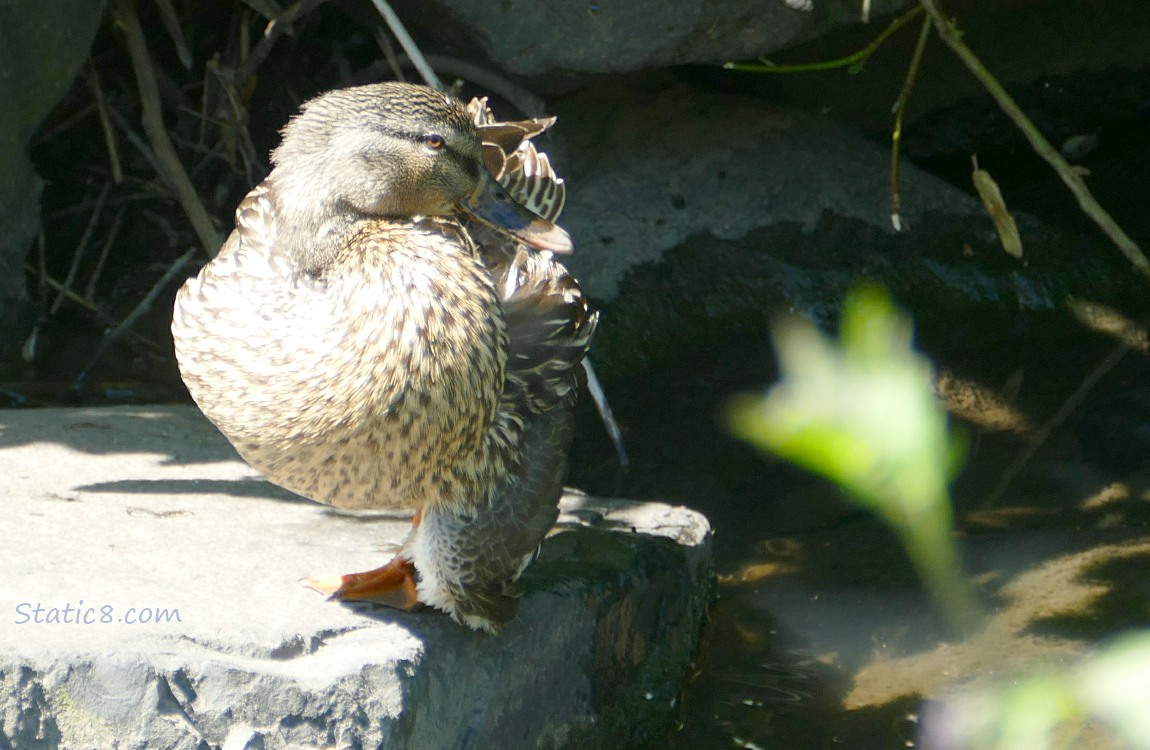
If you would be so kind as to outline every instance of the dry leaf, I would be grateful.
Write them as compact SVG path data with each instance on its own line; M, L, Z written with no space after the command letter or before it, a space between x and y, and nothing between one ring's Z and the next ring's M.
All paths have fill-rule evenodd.
M973 167L972 178L974 186L994 224L1004 250L1013 257L1021 259L1022 255L1022 244L1020 234L1014 219L1007 208L998 185L988 172L979 168L976 156L972 156Z

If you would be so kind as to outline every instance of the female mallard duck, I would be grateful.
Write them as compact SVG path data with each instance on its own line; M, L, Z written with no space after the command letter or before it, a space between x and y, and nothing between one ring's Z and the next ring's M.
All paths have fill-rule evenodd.
M440 609L472 628L495 632L514 612L513 584L556 519L581 363L597 322L577 284L552 255L572 249L565 231L518 203L492 176L499 176L515 195L555 219L562 202L562 186L528 140L552 122L494 123L483 100L466 106L430 88L395 82L331 91L309 102L287 126L272 158L274 170L238 205L235 228L217 257L184 285L176 299L172 328L180 370L192 397L247 461L276 484L317 501L349 509L416 508L413 530L392 562L377 570L311 584L343 599L379 599L408 609L420 602Z

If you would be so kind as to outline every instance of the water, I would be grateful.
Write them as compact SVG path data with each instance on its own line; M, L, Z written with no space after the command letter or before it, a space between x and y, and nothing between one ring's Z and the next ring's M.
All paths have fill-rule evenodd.
M1142 465L1136 437L1150 433L1150 408L1138 407L1138 385L1150 381L1145 358L1133 355L1105 378L1084 407L1054 431L996 504L984 508L984 498L1017 454L1027 431L1049 418L1099 360L1109 345L1053 319L985 348L932 351L943 370L940 392L970 439L970 458L954 489L968 566L988 603L988 619L955 638L937 621L896 541L878 522L839 499L836 488L745 447L727 435L716 417L729 394L765 385L773 368L767 348L701 353L658 376L606 383L633 459L630 473L619 476L603 431L588 408L582 414L570 483L596 494L619 494L685 504L707 513L715 529L715 552L720 575L719 596L698 655L696 675L681 696L680 729L650 747L713 750L721 748L897 748L913 743L919 735L924 698L942 698L955 686L972 680L975 684L1078 658L1085 644L1150 620L1150 592L1143 583L1150 572L1150 475ZM1078 747L1114 747L1103 732L1087 732ZM981 322L965 321L976 332Z

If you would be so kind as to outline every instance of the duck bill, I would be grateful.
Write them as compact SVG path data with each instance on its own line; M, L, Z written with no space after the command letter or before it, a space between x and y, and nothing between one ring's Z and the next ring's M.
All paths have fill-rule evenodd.
M514 200L495 179L485 175L476 191L461 209L468 215L502 233L507 234L536 249L561 254L570 254L573 250L573 243L567 232L555 224L537 215Z

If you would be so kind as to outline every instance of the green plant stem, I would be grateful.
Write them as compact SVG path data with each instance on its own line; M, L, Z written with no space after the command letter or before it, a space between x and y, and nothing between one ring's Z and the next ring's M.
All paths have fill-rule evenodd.
M828 61L791 65L775 65L767 61L757 64L728 62L724 64L723 68L743 72L784 73L821 71L853 66L862 63L878 49L884 41L913 19L923 10L919 7L914 7L896 19L864 48L849 56Z
M894 107L895 121L892 133L891 174L891 200L890 205L892 225L896 231L902 231L901 215L901 203L899 186L900 178L900 155L901 137L906 108L917 77L931 26L930 17L924 16L915 50L902 87Z
M965 577L964 568L960 561L950 522L941 525L936 518L926 518L919 522L909 521L907 525L895 524L895 528L917 572L952 631L961 637L967 634L981 621L982 609L971 581ZM945 499L931 506L949 508L949 500Z
M999 106L1023 133L1036 153L1050 164L1078 201L1083 212L1094 221L1145 278L1150 282L1150 262L1137 245L1117 224L1095 199L1081 177L1062 157L1056 148L1051 145L1022 111L993 75L985 68L975 54L962 40L954 25L945 15L936 0L918 0L931 19L940 37L986 89Z

